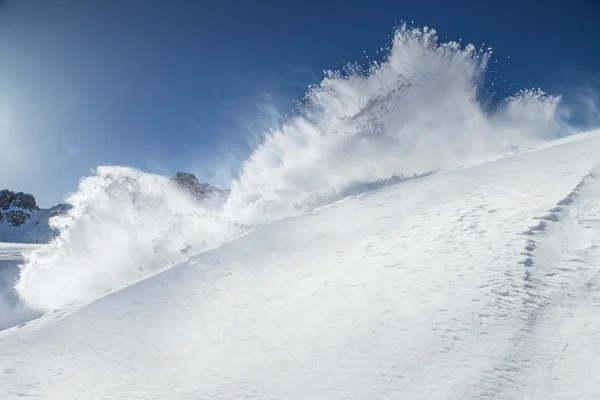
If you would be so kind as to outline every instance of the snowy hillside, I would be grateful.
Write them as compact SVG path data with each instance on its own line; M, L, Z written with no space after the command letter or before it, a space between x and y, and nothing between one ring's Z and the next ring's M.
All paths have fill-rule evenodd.
M71 207L63 203L49 209L41 209L37 207L35 199L31 194L20 192L16 193L5 189L0 191L0 241L4 242L19 243L47 243L59 233L49 225L49 221L52 217L66 213Z
M515 399L600 399L596 376L600 372L597 335L599 246L600 132L561 138L575 133L564 118L570 111L559 98L537 89L518 92L490 108L486 101L486 68L492 51L456 42L440 42L434 29L402 26L397 29L388 48L365 69L351 63L341 71L326 71L322 83L311 86L288 121L265 132L247 159L241 161L230 189L224 192L200 183L190 173L169 178L121 166L100 166L66 199L73 209L51 220L60 233L53 241L32 250L1 247L11 271L5 284L9 325L20 324L0 332L0 399L102 399L111 398L176 399ZM16 260L24 257L14 286ZM224 165L213 165L214 171L231 167L227 156Z
M49 222L52 217L66 213L69 209L69 205L61 204L48 209L39 209L34 211L26 212L29 216L22 225L16 227L11 225L7 220L0 224L0 240L5 242L16 243L46 243L52 240L58 233L55 229L51 227Z
M0 398L65 399L357 399L599 399L600 346L597 333L600 329L600 168L600 139L599 132L551 143L544 148L375 190L302 215L264 225L238 238L147 279L107 295L82 308L78 305L48 313L42 318L0 333Z

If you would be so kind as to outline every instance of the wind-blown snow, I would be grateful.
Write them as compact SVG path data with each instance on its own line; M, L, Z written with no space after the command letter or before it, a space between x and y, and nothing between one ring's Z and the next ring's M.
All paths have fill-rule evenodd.
M176 189L165 177L143 173L134 169L117 167L98 167L96 176L83 179L77 192L71 195L67 200L73 207L67 214L51 219L51 225L61 231L61 235L51 243L28 255L16 288L22 299L32 308L46 311L61 308L75 301L84 301L95 297L102 291L115 288L189 257L188 252L192 249L199 251L221 243L238 229L214 215L210 208L205 208L184 193Z
M443 398L448 399L600 399L597 377L599 372L600 349L597 345L600 229L600 169L600 131L593 135L575 137L532 151L472 167L450 171L372 191L299 216L265 225L224 245L81 308L49 313L25 326L0 333L0 398L67 399L143 398L150 399L401 399Z
M242 166L240 176L232 185L230 197L222 210L209 210L189 203L165 184L164 178L121 167L100 167L95 176L83 179L78 192L67 199L74 207L68 215L55 220L54 224L62 229L61 237L51 245L31 254L24 264L17 288L19 295L32 308L45 311L61 308L73 302L85 302L96 297L98 293L125 285L162 269L193 254L210 248L266 222L307 212L359 187L403 175L407 176L484 160L519 148L527 148L566 133L558 118L558 99L537 90L525 91L509 99L493 114L485 113L477 100L490 51L478 51L472 45L463 46L455 42L440 43L434 30L402 27L396 33L384 59L366 69L350 66L341 72L328 72L321 84L310 89L296 116L279 129L266 134L263 142Z
M244 165L240 178L233 183L228 211L242 221L252 224L284 217L311 206L316 197L334 194L357 182L370 182L402 174L423 173L502 154L516 147L527 148L558 137L569 130L559 122L558 99L538 90L527 90L506 100L497 112L491 115L484 112L477 100L490 51L477 51L472 45L462 46L456 42L440 43L434 30L403 28L396 32L386 60L373 63L366 72L352 65L344 73L329 72L321 83L309 90L301 113L278 130L268 133L264 142Z

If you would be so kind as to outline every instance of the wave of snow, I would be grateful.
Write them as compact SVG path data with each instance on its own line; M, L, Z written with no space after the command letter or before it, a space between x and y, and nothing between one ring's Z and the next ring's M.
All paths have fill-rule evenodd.
M45 311L63 307L70 303L92 299L103 291L139 279L187 256L220 243L256 225L309 210L322 203L322 199L349 192L356 183L379 182L396 176L427 172L504 153L518 146L527 147L561 136L565 128L559 121L559 99L537 90L529 90L509 99L493 114L486 113L477 100L491 52L455 42L440 42L434 30L403 27L397 30L385 58L364 69L352 64L342 71L328 72L320 84L309 89L297 114L279 129L266 133L263 142L242 166L239 178L233 182L229 199L221 211L211 211L191 202L166 184L166 178L123 167L99 167L95 176L82 179L78 192L66 199L74 208L66 215L52 219L52 225L61 229L61 235L51 244L29 255L23 267L16 289L23 300L32 308Z
M92 298L100 292L130 282L175 262L183 260L192 249L201 250L217 244L233 234L238 229L172 186L165 177L145 173L129 168L104 166L97 169L96 175L82 180L78 191L66 200L74 207L67 214L53 218L51 222L52 227L60 230L61 234L51 243L28 255L16 288L22 299L31 307L42 310L50 310L62 307L72 302Z
M344 190L355 181L368 182L389 178L393 175L422 173L466 162L474 161L518 147L529 147L560 136L568 129L560 123L558 106L560 98L550 96L539 90L527 90L507 99L493 115L486 114L477 99L491 51L477 51L473 45L462 46L456 42L439 43L435 30L409 28L405 26L396 32L387 58L381 62L375 62L365 71L352 65L342 72L328 72L321 84L308 90L301 113L278 130L268 133L263 143L245 163L240 178L233 183L228 211L247 223L257 223L282 217L311 206L310 199L320 194L329 194Z

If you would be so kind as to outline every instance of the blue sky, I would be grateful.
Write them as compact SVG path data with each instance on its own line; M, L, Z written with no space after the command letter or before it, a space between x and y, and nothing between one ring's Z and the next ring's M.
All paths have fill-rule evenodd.
M99 164L126 165L168 175L184 169L221 186L231 177L226 170L215 174L210 165L230 161L232 171L268 126L278 123L303 95L308 85L320 81L323 70L340 68L345 62L361 61L387 44L395 26L402 20L435 28L441 37L494 47L493 71L505 81L507 94L526 87L540 87L554 94L563 93L567 101L581 101L581 94L600 89L600 52L596 51L600 30L600 6L596 0L487 2L466 0L448 1L267 1L53 0L8 0L0 5L0 187L33 192L41 206L52 206L77 187L78 179Z

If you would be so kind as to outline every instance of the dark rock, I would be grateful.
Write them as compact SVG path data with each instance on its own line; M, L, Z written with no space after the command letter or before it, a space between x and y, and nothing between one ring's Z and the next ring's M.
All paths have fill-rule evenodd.
M10 207L12 202L14 198L14 192L4 189L5 190L0 190L0 207L2 210L6 210Z
M38 209L34 196L27 193L19 192L14 195L14 198L12 202L12 206L26 210L34 211Z
M214 203L223 203L226 199L229 192L215 187L207 183L200 183L194 174L181 172L179 172L169 180L176 185L181 190L189 194L196 199L203 202L207 201Z
M175 182L177 185L183 188L192 188L201 184L199 182L195 175L190 173L178 172L175 176L171 178L171 181Z
M19 208L32 211L38 209L35 199L33 195L27 193L21 192L16 193L6 189L0 191L0 209L7 210L11 207Z
M30 215L25 212L21 210L11 210L13 211L6 212L5 215L6 220L14 227L18 227L24 224L30 217Z

